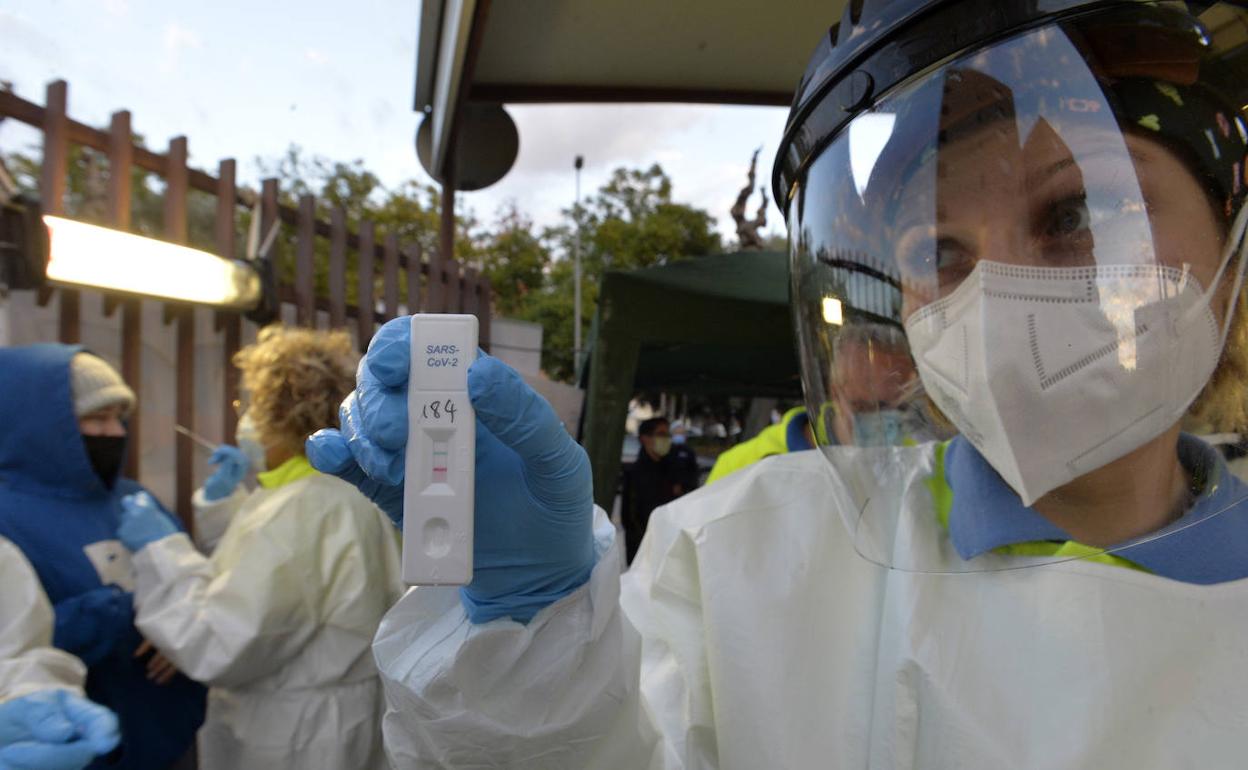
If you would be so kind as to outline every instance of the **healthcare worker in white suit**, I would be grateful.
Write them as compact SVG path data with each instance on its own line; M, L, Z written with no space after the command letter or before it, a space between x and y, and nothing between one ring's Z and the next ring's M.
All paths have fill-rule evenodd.
M233 507L227 529L209 558L200 554L186 534L173 532L148 499L127 497L118 536L134 552L136 624L177 669L210 686L207 720L198 735L199 763L204 770L381 768L385 762L381 742L381 692L370 644L381 618L401 593L398 533L379 509L350 484L315 471L302 452L304 439L320 426L336 424L338 405L352 387L353 349L346 333L269 327L235 357L249 405L245 414L263 451L254 452L259 488L248 493L239 485L227 496L211 499L201 491L194 498L200 506Z
M591 504L585 454L560 432L552 410L493 358L479 359L468 374L479 423L474 580L461 591L415 588L388 613L374 645L388 700L386 743L394 767L627 768L1230 768L1248 756L1248 491L1211 448L1178 428L1188 414L1220 433L1244 430L1248 340L1244 297L1248 75L1248 11L1234 3L863 0L823 37L800 87L776 163L773 186L789 226L794 305L808 413L830 421L837 409L830 382L837 336L859 324L889 325L904 332L915 369L906 406L956 430L952 440L912 446L834 447L817 425L818 450L777 455L656 511L637 559L623 579L609 523ZM406 344L402 322L381 329L360 370L342 430L312 437L313 463L352 480L386 507L400 487Z
M87 668L75 657L51 646L53 631L53 610L34 570L19 549L7 539L0 537L0 768L19 770L78 770L115 749L120 741L118 718L109 710L82 697Z

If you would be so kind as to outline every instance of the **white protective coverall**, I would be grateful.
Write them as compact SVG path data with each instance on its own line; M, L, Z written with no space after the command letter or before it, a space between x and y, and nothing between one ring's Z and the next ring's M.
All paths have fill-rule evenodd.
M201 487L192 497L194 520L193 542L202 553L210 555L221 541L239 507L238 500L246 498L248 491L240 485L233 496L222 501L208 502Z
M275 488L236 493L216 505L239 507L212 557L201 556L184 533L152 542L135 555L137 626L187 676L210 685L207 717L198 737L201 769L210 770L297 768L303 770L384 767L380 727L381 695L369 644L383 615L402 592L397 532L386 516L352 486L333 477L314 474Z
M0 537L0 702L46 689L66 689L81 694L87 670L79 659L52 646L53 624L53 611L36 573L19 549L7 539Z
M886 570L858 556L841 519L860 510L866 495L892 495L891 505L933 507L924 479L932 472L933 444L896 450L906 462L873 465L854 447L838 451L836 471L818 452L801 452L768 459L656 511L637 560L620 581L616 548L608 548L587 585L541 612L527 626L504 619L472 626L452 591L421 589L408 593L384 620L375 646L389 704L385 725L387 748L395 767L631 768L906 768L915 770L1242 767L1248 752L1248 667L1244 663L1248 625L1248 580L1200 587L1110 565L1076 561L1014 571L938 575ZM958 559L932 514L930 530L900 534L899 547L927 549L926 558ZM612 534L599 512L600 545Z

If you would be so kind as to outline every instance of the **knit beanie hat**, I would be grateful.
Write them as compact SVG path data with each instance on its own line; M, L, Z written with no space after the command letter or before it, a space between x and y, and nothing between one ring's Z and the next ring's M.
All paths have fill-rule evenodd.
M97 410L114 405L122 405L126 414L134 408L135 394L126 384L117 371L101 358L88 353L78 353L72 358L70 370L75 416L80 418Z

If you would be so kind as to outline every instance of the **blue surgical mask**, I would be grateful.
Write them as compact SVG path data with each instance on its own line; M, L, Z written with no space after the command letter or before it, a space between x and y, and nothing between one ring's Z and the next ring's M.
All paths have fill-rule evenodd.
M887 409L871 412L853 413L854 444L858 446L889 446L900 445L905 435L906 415L902 410Z
M682 433L677 433L672 435L672 443L677 446L685 444L686 440L686 435Z

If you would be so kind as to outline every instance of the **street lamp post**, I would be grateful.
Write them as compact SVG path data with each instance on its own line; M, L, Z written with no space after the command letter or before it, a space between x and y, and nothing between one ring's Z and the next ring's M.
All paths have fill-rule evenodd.
M573 251L574 263L574 376L579 378L582 352L581 323L581 298L580 219L579 203L580 197L580 175L583 164L583 156L577 154L574 165L576 173L574 217L575 227Z

